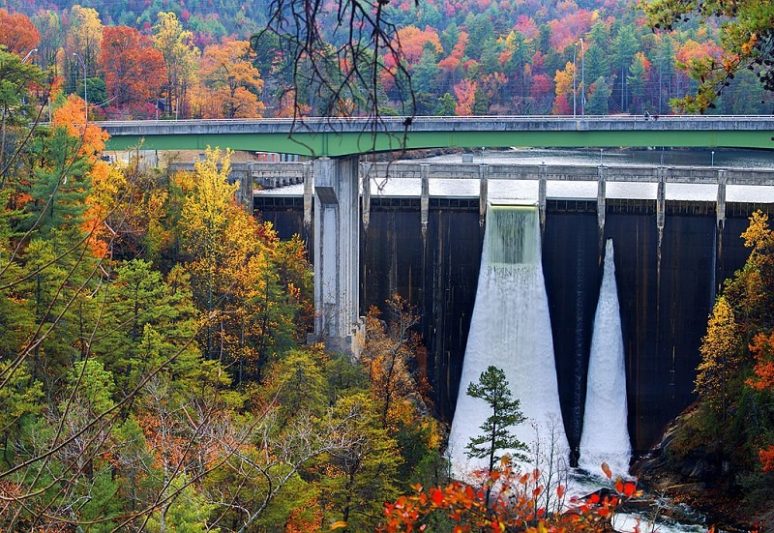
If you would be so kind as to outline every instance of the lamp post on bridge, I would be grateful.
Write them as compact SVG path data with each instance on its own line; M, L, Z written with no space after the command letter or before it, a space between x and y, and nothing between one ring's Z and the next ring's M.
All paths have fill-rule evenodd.
M574 47L573 60L573 118L577 117L576 116L576 99L577 93L576 83L576 79L577 47L577 42Z
M585 59L584 42L581 37L579 41L581 49L581 82L580 86L581 92L581 116L585 116ZM573 117L577 117L577 105L576 100L577 92L576 79L578 43L576 42L574 47L573 64Z
M38 51L38 48L32 48L24 57L20 63L25 64L30 57ZM26 105L26 96L22 96L22 103Z
M27 61L32 55L33 54L37 53L38 49L39 48L33 48L26 54L22 60L22 62L23 64L27 62Z
M87 71L85 62L79 54L74 52L73 54L78 60L82 66L83 70L84 97L85 105L85 123L89 122L88 121L88 104L87 81Z
M583 38L580 38L581 52L581 115L585 117L585 56L584 43Z

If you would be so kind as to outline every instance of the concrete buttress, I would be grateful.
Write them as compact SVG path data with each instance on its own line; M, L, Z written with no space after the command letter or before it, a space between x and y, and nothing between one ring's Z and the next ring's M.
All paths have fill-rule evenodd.
M315 191L314 228L314 257L315 331L317 338L325 342L328 348L358 356L364 337L363 324L358 315L359 303L359 217L358 156L336 158L320 158L313 161Z

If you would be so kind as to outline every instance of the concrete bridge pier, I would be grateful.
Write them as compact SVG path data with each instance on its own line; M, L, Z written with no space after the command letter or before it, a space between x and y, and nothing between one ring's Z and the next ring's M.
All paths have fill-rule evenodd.
M358 356L364 340L364 325L358 314L359 302L359 209L358 156L335 158L318 158L313 163L315 202L314 217L314 285L315 307L315 336L326 344L327 348Z
M482 163L479 167L479 223L482 230L482 238L483 236L483 229L485 224L488 198L488 166Z
M717 192L716 213L717 227L719 231L722 231L724 227L726 215L726 188L727 180L726 171L720 168L717 172L718 189Z

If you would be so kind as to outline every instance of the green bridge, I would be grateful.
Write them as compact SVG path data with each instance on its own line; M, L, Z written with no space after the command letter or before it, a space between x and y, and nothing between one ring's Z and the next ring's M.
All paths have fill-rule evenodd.
M125 150L135 148L154 150L200 150L210 146L250 151L284 153L315 157L336 157L378 152L434 148L579 147L716 147L774 149L774 116L647 116L614 115L577 117L557 116L427 117L387 117L377 120L358 118L309 118L295 122L291 119L254 119L99 122L111 136L107 147L111 150Z

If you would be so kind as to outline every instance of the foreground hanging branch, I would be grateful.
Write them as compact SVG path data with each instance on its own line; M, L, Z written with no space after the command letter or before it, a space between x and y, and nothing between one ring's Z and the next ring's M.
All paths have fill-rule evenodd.
M393 81L401 96L400 114L414 116L415 102L408 72L404 62L397 30L386 15L389 0L340 0L335 11L328 9L330 5L320 0L272 0L270 4L270 17L266 27L252 37L252 46L260 55L262 50L271 57L272 68L278 71L284 86L277 88L283 106L277 115L294 117L294 127L305 126L304 118L310 116L339 117L364 117L364 131L372 131L381 125L387 99L383 86L385 80ZM405 126L410 126L411 120L407 118Z

